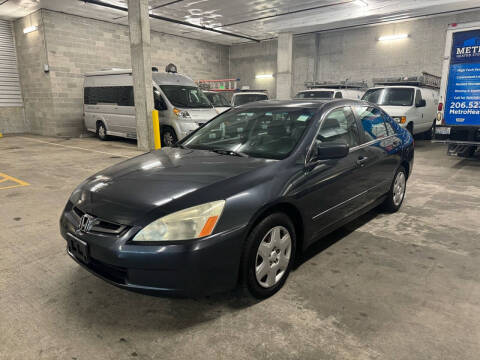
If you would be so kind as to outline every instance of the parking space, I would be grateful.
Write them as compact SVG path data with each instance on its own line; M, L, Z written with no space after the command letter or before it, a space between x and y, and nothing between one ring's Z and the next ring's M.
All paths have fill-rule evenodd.
M417 139L415 166L408 187L406 201L400 212L390 215L372 211L328 236L303 255L285 286L277 295L261 302L255 302L231 293L193 299L160 298L131 293L107 284L81 268L67 256L58 228L60 213L72 190L84 179L97 171L140 153L132 141L104 142L91 138L69 140L28 135L24 136L6 136L0 140L0 182L0 188L9 181L20 185L0 191L0 359L156 359L161 358L184 359L251 359L260 358L285 359L476 359L480 349L480 247L478 240L480 189L476 180L480 165L476 160L445 157L446 147Z

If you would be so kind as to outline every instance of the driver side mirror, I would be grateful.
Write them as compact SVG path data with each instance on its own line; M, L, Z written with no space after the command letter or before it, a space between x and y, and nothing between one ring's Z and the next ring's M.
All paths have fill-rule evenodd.
M321 143L317 145L311 160L315 161L320 160L334 159L338 159L346 157L349 153L349 148L348 144L342 143Z
M418 108L427 106L426 105L426 101L427 100L424 99L420 100L420 102L416 104L417 109Z

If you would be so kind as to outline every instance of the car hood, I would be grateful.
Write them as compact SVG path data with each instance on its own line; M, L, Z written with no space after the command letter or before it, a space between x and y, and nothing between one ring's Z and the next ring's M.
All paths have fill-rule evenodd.
M148 153L123 162L100 172L84 181L72 194L70 201L82 211L105 220L127 225L139 225L149 213L160 210L165 214L177 209L168 205L182 198L188 198L187 204L184 208L204 202L225 198L225 192L230 190L228 184L220 184L224 181L266 166L272 161L255 158L237 157L218 154L210 151L175 148L166 148L161 150Z

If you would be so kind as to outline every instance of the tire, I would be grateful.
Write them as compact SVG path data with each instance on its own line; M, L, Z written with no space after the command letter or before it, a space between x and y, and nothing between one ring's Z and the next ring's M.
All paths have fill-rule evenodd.
M161 136L161 141L162 147L170 147L174 145L178 140L178 139L175 132L173 128L169 127L162 127Z
M406 171L404 167L400 166L397 171L393 180L390 188L387 194L387 197L382 205L383 209L387 212L392 213L396 212L399 210L403 203L406 191L407 177Z
M476 150L476 146L467 146L463 152L459 152L458 155L460 157L466 158L470 158L474 157Z
M109 139L109 137L107 134L107 130L105 125L102 121L98 121L100 122L97 122L97 126L96 133L99 139L103 141L105 141Z
M413 123L409 123L406 128L410 133L412 137L414 136L413 129L414 126Z
M264 299L273 295L282 288L290 272L294 261L296 248L296 237L294 225L288 216L283 213L273 213L265 218L259 223L255 227L250 234L246 242L242 256L241 267L241 286L244 293L257 299Z
M435 120L432 124L432 126L429 130L424 133L424 139L427 140L432 140L434 138L435 132Z

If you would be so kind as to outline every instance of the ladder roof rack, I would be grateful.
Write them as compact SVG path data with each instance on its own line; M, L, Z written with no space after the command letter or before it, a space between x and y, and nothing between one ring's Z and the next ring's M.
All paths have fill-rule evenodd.
M228 92L238 91L238 82L241 80L238 78L232 78L230 79L225 79L203 80L197 80L196 82L198 86L201 90L207 91Z
M418 76L397 77L375 78L373 80L374 85L382 85L386 86L399 85L406 85L437 89L440 89L441 77L426 72L422 72L422 75Z
M367 81L352 81L344 80L346 81L332 82L328 81L320 82L316 81L312 82L305 82L305 87L308 89L316 89L320 88L337 89L365 89L369 87Z

